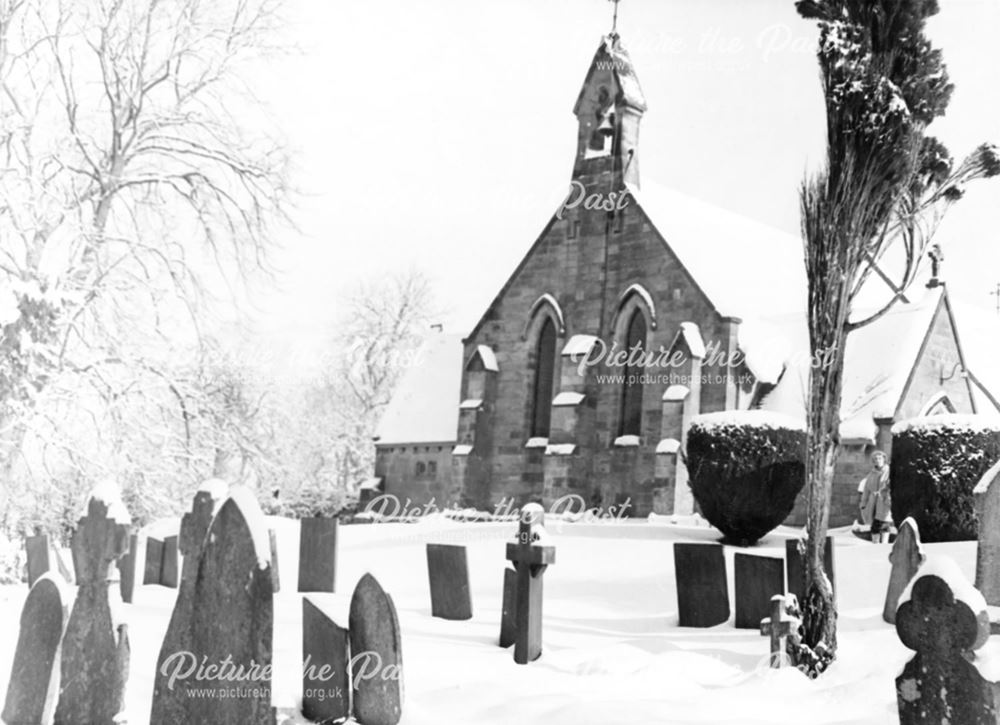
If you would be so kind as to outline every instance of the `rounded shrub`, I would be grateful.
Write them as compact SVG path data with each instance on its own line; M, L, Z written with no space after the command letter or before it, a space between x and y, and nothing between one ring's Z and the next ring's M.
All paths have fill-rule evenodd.
M745 546L751 545L777 526L789 515L804 484L805 426L795 419L770 412L769 411L729 411L698 416L693 419L687 435L686 460L692 493L706 519L723 533L727 542Z
M973 489L988 469L1000 459L1000 422L975 415L948 414L913 418L894 424L890 473L893 520L899 523L910 515L917 521L922 541L939 542L977 539L978 525L974 510Z

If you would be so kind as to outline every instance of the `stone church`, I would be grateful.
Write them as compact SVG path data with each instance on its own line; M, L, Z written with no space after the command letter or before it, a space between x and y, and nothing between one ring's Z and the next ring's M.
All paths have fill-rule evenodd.
M633 65L616 33L602 38L573 109L579 126L569 194L473 328L464 338L435 332L406 374L377 431L375 477L367 484L369 497L381 491L418 505L466 505L492 511L501 502L553 501L569 493L600 507L627 505L628 515L689 513L694 509L683 459L684 434L691 418L702 413L760 408L804 419L809 363L805 311L806 287L801 239L641 179L639 131L646 105ZM915 415L939 412L998 412L995 398L973 373L960 345L955 310L942 283L935 277L875 323L852 333L846 353L842 435L844 446L834 488L831 525L848 524L855 516L857 483L867 469L866 455L874 445L890 452L892 422ZM788 523L802 522L799 505Z

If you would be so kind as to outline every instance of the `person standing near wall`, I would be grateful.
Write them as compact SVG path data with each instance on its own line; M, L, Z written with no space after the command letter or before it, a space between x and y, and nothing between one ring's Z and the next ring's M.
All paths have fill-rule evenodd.
M865 478L862 483L859 507L863 522L871 522L871 540L876 543L883 543L888 541L891 521L891 496L889 482L889 469L885 453L876 449L871 455L872 469Z

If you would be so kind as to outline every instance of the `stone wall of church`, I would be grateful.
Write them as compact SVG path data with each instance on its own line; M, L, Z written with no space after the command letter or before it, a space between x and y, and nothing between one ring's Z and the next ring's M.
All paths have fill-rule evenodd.
M440 509L446 508L450 502L452 487L452 442L435 444L403 445L376 445L375 476L381 479L382 490L396 497L401 505L408 509L432 505ZM392 511L386 511L386 515L392 515Z

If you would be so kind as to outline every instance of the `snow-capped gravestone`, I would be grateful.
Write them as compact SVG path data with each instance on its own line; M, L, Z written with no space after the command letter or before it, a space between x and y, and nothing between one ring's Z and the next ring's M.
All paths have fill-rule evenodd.
M894 625L896 621L896 611L900 596L919 569L925 558L922 550L917 523L912 517L908 517L899 526L898 533L890 554L891 569L883 613L883 621Z
M787 539L786 544L786 557L787 591L797 597L798 601L805 601L805 569L804 560L799 548L801 539ZM833 537L829 536L825 539L824 550L824 570L836 595L834 547Z
M315 722L332 723L344 721L351 716L350 653L349 631L337 625L333 618L316 603L307 598L302 599L302 644L303 670L302 715Z
M544 528L544 509L538 504L526 504L521 510L517 537L515 542L507 543L506 558L515 565L516 576L514 661L519 664L526 664L538 658L542 650L542 632L543 576L547 566L555 563L555 547L547 544L548 538Z
M718 544L675 543L673 548L677 594L679 627L711 627L726 622L730 615L729 597L724 548Z
M990 632L984 597L963 577L955 562L943 557L929 557L901 596L896 615L896 630L903 645L917 652L896 680L897 704L901 725L940 725L944 723L975 725L998 722L1000 715L1000 685L984 678L976 664L975 651L987 642Z
M300 523L299 561L298 574L298 592L335 592L335 586L337 549L338 520L334 518L313 517L302 519Z
M3 710L0 716L4 722L13 725L18 723L47 724L52 722L59 686L58 656L71 594L60 576L53 571L40 576L29 593L21 613L19 633Z
M192 697L187 690L193 681L178 678L171 683L169 673L173 671L169 665L164 669L164 663L173 656L191 650L193 606L198 567L206 541L206 536L214 515L227 493L228 484L218 479L210 479L203 484L195 494L191 511L184 514L181 520L178 546L187 563L182 570L178 593L168 627L157 659L150 725L170 725L184 720L188 700Z
M355 719L362 725L396 725L401 718L403 695L402 664L400 630L395 606L391 598L371 574L365 574L355 587L350 604L349 625L353 711Z
M271 724L275 716L271 705L273 610L273 597L270 550L266 520L251 490L241 485L232 487L209 526L197 564L191 605L189 650L169 655L157 671L167 671L167 689L181 679L192 679L193 664L217 667L217 678L202 677L186 683L193 696L187 699L185 713L177 722ZM205 695L196 695L195 690L201 690Z
M797 610L798 609L795 595L790 594L786 596L776 595L771 599L771 615L760 622L760 630L761 634L770 638L769 666L776 669L781 667L786 658L786 645L787 637L796 631L800 625L799 619L788 614L788 609L791 604Z
M735 619L735 628L758 629L763 618L769 616L772 597L785 593L785 579L784 562L781 558L735 553L734 558Z
M458 545L434 544L427 544L426 550L430 588L432 616L452 620L467 620L472 618L472 609L466 547Z
M517 596L517 572L507 566L504 572L501 618L501 626L499 644L501 648L506 648L514 644L516 639L516 621L515 617Z
M93 491L88 502L86 516L80 519L72 536L71 547L78 583L78 589L63 639L60 662L60 691L54 721L58 724L86 723L96 725L109 725L123 708L125 684L128 678L129 648L126 624L113 622L109 599L109 579L116 561L124 555L128 546L131 520L121 501L117 485L107 481Z
M979 525L975 586L983 595L988 605L1000 607L1000 481L1000 461L986 472L973 490L975 510Z

